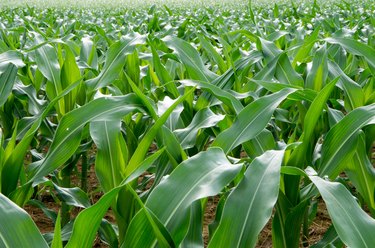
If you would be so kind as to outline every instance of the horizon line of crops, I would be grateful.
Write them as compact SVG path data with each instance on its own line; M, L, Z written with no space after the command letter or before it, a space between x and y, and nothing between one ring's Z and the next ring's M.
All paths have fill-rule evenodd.
M0 226L0 247L92 247L96 236L111 247L255 247L260 233L268 221L272 220L272 246L277 247L345 247L371 247L375 242L375 174L373 155L375 136L375 7L368 1L359 1L354 5L343 1L324 7L314 1L298 5L247 6L246 10L207 7L196 9L152 6L146 10L102 11L64 9L39 9L32 7L4 9L0 12L0 220ZM315 244L309 243L309 229L316 217L320 200L326 205L332 224L322 239ZM32 204L39 207L55 224L55 232L42 235L31 218L21 207ZM208 242L203 241L203 218L208 199L213 196L219 198L215 220L209 226ZM102 195L98 201L91 201L92 189L87 180L89 168L94 168ZM44 194L50 194L60 208L58 212L48 208L39 198ZM110 222L104 218L110 208L116 221ZM72 214L77 207L81 211L77 217Z
M193 1L181 0L177 1L173 0L149 0L143 1L117 0L109 2L106 0L80 0L76 1L68 0L63 1L59 0L52 1L34 0L5 0L0 3L0 9L9 9L29 7L40 9L52 8L70 10L74 9L78 10L121 11L125 11L131 9L135 10L148 9L153 6L160 8L164 6L175 9L195 9L211 7L219 9L229 9L240 10L242 11L250 5L254 8L265 8L272 5L285 6L304 6L308 7L314 4L316 4L323 8L328 8L336 7L335 4L351 4L354 6L359 6L365 4L370 7L371 0L354 0L350 2L339 0L277 0L248 0L250 1L236 0L232 1L226 0L213 0L209 1L197 0Z

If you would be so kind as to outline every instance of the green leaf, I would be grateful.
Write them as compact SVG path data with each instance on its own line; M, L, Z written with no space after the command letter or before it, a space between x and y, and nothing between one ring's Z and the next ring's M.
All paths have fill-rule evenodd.
M315 27L313 32L312 32L310 36L305 39L303 44L302 44L298 50L298 51L293 60L292 64L293 68L295 68L298 62L302 62L308 58L311 51L314 45L317 41L320 29L320 26L316 27Z
M113 44L109 49L106 55L106 60L103 68L98 76L85 82L91 91L107 86L113 82L118 76L125 64L126 60L125 61L126 56L134 52L136 46L145 42L145 37L137 34L132 34L124 37L119 41Z
M254 158L261 155L268 150L274 149L276 147L276 143L274 138L272 134L269 130L265 129L253 139L247 142L243 143L243 145L244 149L250 158Z
M51 248L63 248L63 245L61 235L61 215L59 211L55 224L55 228L54 231L53 240L51 246Z
M92 247L97 231L99 228L101 221L108 209L111 205L120 191L127 184L131 182L137 178L152 165L155 161L164 151L164 148L155 153L144 160L133 173L126 178L118 187L114 188L102 196L95 204L88 208L82 211L77 217L74 223L72 235L66 247L71 248L77 247L88 248Z
M254 160L249 166L245 173L243 178L239 184L228 197L224 207L223 213L218 227L208 247L255 247L257 240L259 234L271 216L273 208L277 200L279 189L281 163L283 162L284 151L268 151Z
M124 159L124 155L122 151L121 145L124 141L122 135L120 131L121 125L121 120L115 121L96 121L90 123L90 134L97 147L97 152L95 160L95 171L101 186L105 192L107 192L120 184L122 180L122 175L124 174L126 162Z
M26 66L22 59L22 55L20 52L12 50L10 50L2 53L0 53L0 66L2 66L5 64L11 63L12 64L19 68Z
M224 61L221 56L216 50L212 44L202 35L201 34L197 34L198 37L201 44L203 48L213 59L218 66L220 70L221 73L223 73L226 71L227 67Z
M48 44L46 44L35 50L35 60L38 66L38 68L47 79L49 81L53 84L54 90L54 96L52 99L59 94L62 90L60 76L60 67L56 50L54 47ZM39 42L42 42L42 38L38 35L36 39L38 43Z
M71 206L74 206L82 208L86 208L90 206L90 201L86 193L79 188L78 187L70 188L59 187L59 186L53 183L53 185L56 191L58 196L61 198L63 202Z
M232 149L241 144L255 137L264 129L271 118L273 113L277 107L287 96L296 90L290 89L284 89L279 92L260 98L246 106L238 115L234 122L232 126L219 134L211 146L217 146L222 148L225 153L229 153Z
M210 82L217 78L217 75L206 68L203 62L196 49L192 45L185 41L176 37L168 36L162 39L170 48L172 48L186 68L187 71L191 79L199 80L207 82Z
M107 96L96 99L81 107L70 112L64 116L61 120L54 136L53 141L46 156L38 167L36 172L28 182L33 182L53 171L67 161L75 152L81 141L81 131L86 124L95 121L119 120L127 114L142 108L138 98L131 94L127 94L129 95L121 96L107 97Z
M369 209L371 209L374 214L375 212L375 169L372 164L367 154L366 150L366 141L364 133L360 132L357 145L352 159L347 162L345 171L347 174L350 180L365 201Z
M327 134L322 147L320 166L318 171L321 176L327 175L331 178L335 178L343 169L343 162L351 157L355 151L352 145L356 138L357 132L366 125L375 124L375 104L370 105L358 108L352 111L333 127L330 130Z
M374 48L360 42L353 39L341 37L330 37L325 39L328 42L334 44L338 44L340 45L351 53L355 55L358 55L363 56L370 66L374 74L375 70L375 50Z
M82 46L80 52L80 62L84 62L89 66L97 70L98 68L98 57L96 51L96 46L95 46L93 41L91 40L89 36L86 36L82 38Z
M64 63L62 66L61 73L61 78L62 88L64 89L75 82L81 78L81 73L75 60L75 58L74 54L68 46L66 46L65 49L65 54L66 52ZM78 89L74 89L71 93L64 97L65 107L64 113L66 113L74 109L76 100L76 96L78 91Z
M314 142L313 137L314 139L314 132L318 121L326 105L326 103L338 80L336 79L323 88L316 97L309 108L304 119L304 124L303 133L301 137L302 144L298 146L294 152L292 153L291 157L288 162L288 165L297 166L295 167L303 168L305 164L305 161L311 161L312 154L308 152L309 143Z
M181 248L199 248L204 247L203 235L202 234L203 226L204 212L203 207L201 202L205 200L198 200L192 203L190 214L190 219L189 228L188 232L183 241L181 244Z
M361 87L343 72L339 66L334 62L329 60L328 64L328 68L330 76L331 74L331 79L335 78L339 78L338 87L339 87L344 91L348 101L348 106L346 105L350 111L351 110L360 107L364 105L364 94Z
M27 248L40 247L48 247L48 246L31 217L22 209L2 194L0 192L0 223L2 223L0 226L0 247L23 247Z
M165 112L159 119L157 119L153 126L152 126L142 139L130 160L126 169L125 174L125 175L129 175L133 173L141 163L143 160L152 142L160 130L160 129L164 124L171 114L176 107L185 100L188 96L194 92L195 88L193 88L187 92L182 96L175 101Z
M38 131L40 126L42 122L47 116L52 109L58 101L72 90L79 85L79 81L71 85L62 92L55 99L51 101L45 109L37 117L33 123L27 131L22 139L16 146L11 155L4 163L3 172L1 180L2 188L1 186L2 192L8 195L16 189L21 169L26 153L33 138L35 133ZM28 193L30 191L29 186L23 188L28 192L18 192L16 195L20 196L21 198L17 199L23 202L18 202L19 205L23 205L28 199L21 199L22 194L24 196L29 195ZM20 189L21 191L24 189Z
M158 241L159 246L167 248L172 247L170 248L176 247L172 238L170 234L166 228L160 221L143 203L136 192L130 187L127 187L137 201L141 207L141 209L137 214L138 218L134 218L132 222L134 226L138 226L135 228L133 228L127 231L125 239L127 241L123 243L121 247L143 247L147 244L147 240L144 245L140 244L134 246L133 243L137 241L139 235L139 231L143 232L148 231L148 227L151 234L152 230Z
M316 51L316 56L314 56L311 70L309 72L306 79L305 87L308 88L312 89L316 91L320 91L325 85L328 75L328 70L327 53L326 46L322 46L321 48Z
M273 42L260 38L258 38L257 45L258 50L262 51L266 60L268 63L275 58L277 58L278 61L280 57L280 54L282 54L282 50L279 49Z
M175 84L170 82L173 82L173 80L171 76L166 69L162 63L161 64L160 58L158 54L153 46L151 46L152 55L153 59L153 64L155 69L155 73L156 73L159 79L169 92L176 98L179 96L179 93L177 88Z
M218 99L228 106L230 108L236 113L239 113L243 108L243 107L240 101L235 97L227 91L220 88L210 83L203 82L199 81L189 80L180 80L181 84L185 85L186 86L196 86L197 88L201 88L207 91L213 95Z
M327 207L328 212L331 218L338 235L345 245L349 247L372 247L375 242L375 236L373 230L375 230L375 221L361 209L356 201L350 193L345 187L345 186L339 183L326 181L317 176L313 175L313 172L307 172L310 174L309 179L313 182L320 192Z
M292 85L303 87L304 83L303 79L293 68L289 60L288 56L284 53L279 56L279 58L277 64L275 73L275 77L282 83Z
M185 236L188 230L189 212L190 207L193 202L204 197L216 195L226 185L234 178L242 167L242 165L234 165L230 164L222 150L218 148L212 148L205 152L202 152L184 161L164 180L153 190L146 202L145 205L167 228L170 232L177 246L178 246ZM138 243L144 245L143 247L151 247L155 240L155 236L141 231L132 245L132 247L139 247ZM128 229L137 228L136 226L130 225ZM137 214L134 218L139 218Z
M312 246L310 247L313 248L317 248L336 247L343 247L343 243L342 242L338 236L336 231L333 225L331 225L325 233L323 238L318 242Z
M209 108L206 108L199 111L194 115L193 119L189 125L186 128L182 129L178 129L174 131L175 134L179 140L183 149L187 149L192 147L194 146L196 141L196 137L200 129L215 126L219 121L223 120L225 116L223 115L217 115L210 110Z
M0 76L0 108L7 100L7 99L13 88L13 86L17 73L17 68L16 66L12 64L8 64L6 67L2 68Z

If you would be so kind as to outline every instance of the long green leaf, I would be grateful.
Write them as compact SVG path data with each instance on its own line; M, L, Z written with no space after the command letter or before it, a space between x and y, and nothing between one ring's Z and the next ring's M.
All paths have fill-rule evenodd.
M186 86L196 86L197 88L201 88L207 91L213 95L218 99L228 106L230 108L236 113L239 113L243 108L243 107L240 101L227 91L222 89L221 88L210 83L202 82L203 81L187 80L180 80L181 83Z
M124 155L122 152L121 144L122 135L120 131L121 125L121 120L115 121L96 121L90 123L90 134L96 145L98 150L96 155L95 166L95 171L101 186L105 192L107 192L120 184L122 180L122 176L125 170L125 164Z
M202 152L193 157L183 162L172 172L170 176L160 183L152 192L144 205L168 228L177 246L182 241L188 230L189 212L189 208L194 201L205 197L215 195L236 176L242 166L230 164L222 150L218 148L212 148L205 152ZM151 247L155 240L155 236L148 233L140 232L140 234L136 239L132 238L133 243L128 245L131 247L137 247L141 244L145 247ZM141 228L138 226L129 225L129 229L134 228ZM141 218L137 214L134 218Z
M4 65L2 64L6 64L10 63L14 65L19 68L26 66L22 59L22 55L20 52L11 50L1 53L0 54L0 66Z
M72 235L66 247L71 248L79 247L88 248L92 247L97 231L99 228L101 221L108 209L111 205L118 194L124 187L127 184L131 182L137 178L152 165L155 161L164 151L164 148L155 153L144 160L133 173L126 178L120 185L114 188L102 196L97 203L86 209L81 212L77 217L74 223Z
M87 81L86 82L90 90L95 90L108 85L114 80L116 79L124 66L126 61L125 59L127 55L133 53L137 45L143 44L145 40L145 36L143 36L136 34L131 34L133 35L128 35L124 37L119 41L113 44L108 50L105 64L99 75L96 77Z
M125 174L125 175L129 175L132 174L143 160L152 142L160 130L160 128L164 125L166 121L169 117L174 109L181 103L191 94L195 91L195 87L187 92L182 96L175 101L155 123L145 135L139 144L136 150L130 160L126 169Z
M244 108L238 115L235 121L231 127L219 134L211 146L217 146L222 148L225 153L229 153L232 149L246 141L256 137L260 132L264 129L271 118L273 113L277 107L287 96L296 90L290 89L284 89L277 93L263 97L253 102Z
M119 120L127 114L142 108L138 98L131 94L123 96L105 97L98 98L79 108L72 111L64 116L61 120L55 134L53 141L45 158L37 168L37 171L29 181L32 182L46 175L66 162L75 152L81 141L81 132L84 126L89 122L96 121Z
M338 87L339 87L344 91L347 98L347 103L346 107L350 110L360 107L364 105L364 94L361 87L343 72L339 66L334 62L332 61L328 61L328 66L329 74L331 75L331 79L337 78L339 77Z
M176 37L168 36L162 40L171 48L172 48L179 57L179 58L186 68L188 72L191 79L199 80L207 82L210 82L217 78L217 75L206 68L197 51L194 47L187 42L183 40Z
M51 246L51 248L63 248L63 245L61 235L61 216L60 212L59 212L56 220L53 239Z
M374 48L360 42L353 39L341 37L331 37L324 39L328 42L334 44L339 44L351 53L355 55L359 55L364 57L371 67L374 72L375 70L375 50Z
M17 68L16 66L12 64L8 64L0 73L0 107L5 103L7 99L13 88L13 86L17 73Z
M303 78L294 70L289 60L288 56L284 53L279 56L279 58L277 64L275 73L275 77L282 83L298 86L303 86L304 82L303 83Z
M366 144L364 134L365 133L361 132L358 139L358 143L356 149L352 159L347 162L346 168L346 172L350 180L357 190L361 195L365 201L369 209L371 209L374 214L375 212L375 169L371 163L366 151Z
M39 247L43 248L44 247L49 247L30 216L22 209L2 194L0 192L0 247L23 247L28 248Z
M1 188L4 194L8 195L16 189L19 177L20 172L23 165L24 158L35 133L37 132L42 122L47 116L54 106L60 99L66 95L72 90L79 85L79 81L78 81L71 85L67 88L46 106L42 113L39 114L36 119L27 131L21 141L17 144L10 157L6 160L4 162L3 172L1 180L2 187ZM27 201L27 199L22 199L22 201ZM21 205L25 203L17 202ZM19 195L23 195L22 193Z
M349 159L355 150L353 147L357 133L361 128L367 125L375 124L375 104L374 104L358 108L352 111L333 127L331 129L328 133L324 141L322 149L322 156L318 173L323 176L327 175L331 178L335 178L343 169L343 162L347 159Z
M345 187L345 186L339 183L326 181L321 178L310 173L310 179L318 189L323 198L324 202L326 203L327 209L337 232L341 240L349 247L372 247L375 243L375 237L374 233L375 227L375 220L373 219L363 211L350 193Z
M211 127L215 125L220 121L224 119L224 115L217 115L214 113L208 108L201 110L196 113L192 121L186 128L182 129L178 129L174 131L175 134L179 140L181 144L182 148L186 149L190 148L194 146L196 141L196 137L200 129L205 128Z
M249 166L244 175L244 177L240 183L229 196L225 204L223 213L218 227L208 247L255 247L259 233L266 224L271 216L273 207L276 202L279 190L280 174L281 163L283 162L284 151L268 151L254 160Z

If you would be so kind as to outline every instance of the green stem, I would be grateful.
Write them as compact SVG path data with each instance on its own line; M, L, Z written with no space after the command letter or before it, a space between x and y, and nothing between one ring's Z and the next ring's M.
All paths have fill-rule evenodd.
M82 155L81 159L81 163L82 161L81 166L82 171L81 176L81 187L84 192L87 192L88 188L88 184L87 180L88 174L89 165L88 164L88 159L87 152L85 152Z
M304 216L303 228L303 232L302 243L303 247L308 247L309 245L308 239L309 239L309 209L307 206Z
M70 176L73 168L74 168L74 164L72 163L71 163L66 166L66 167L62 169L61 174L61 178L60 185L63 187L69 188L71 185L71 180ZM62 203L61 210L61 225L63 226L67 224L70 220L70 206L63 201Z

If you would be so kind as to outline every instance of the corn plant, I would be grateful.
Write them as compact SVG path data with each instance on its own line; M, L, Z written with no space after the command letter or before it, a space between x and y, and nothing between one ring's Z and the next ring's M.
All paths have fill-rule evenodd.
M1 7L0 19L0 224L0 247L91 247L97 238L111 247L256 247L259 235L268 222L272 227L272 247L345 247L372 247L375 242L375 172L373 159L375 135L375 62L374 7L371 1L356 1L351 5L343 1L320 4L316 1L268 5L250 3L246 4L181 7L177 4L117 9L73 8ZM319 201L326 206L332 224L320 241L312 244L309 238L310 227L316 217ZM54 222L54 232L42 234L29 214L22 209L27 205L37 206ZM203 236L204 216L210 196L218 199L215 219L209 226L209 233ZM94 170L100 193L99 200L92 200L93 190L88 179L89 170ZM39 197L48 191L59 211L49 209ZM114 220L108 221L105 216L113 212Z

